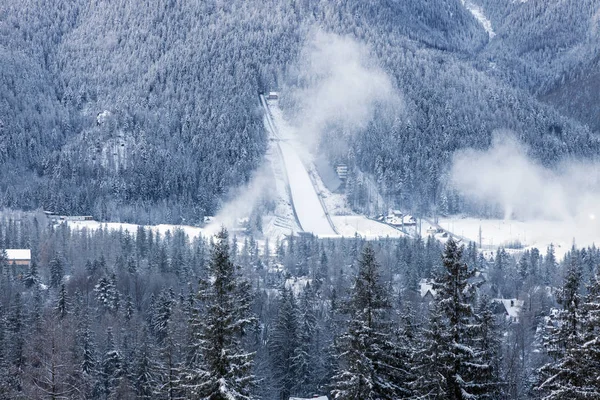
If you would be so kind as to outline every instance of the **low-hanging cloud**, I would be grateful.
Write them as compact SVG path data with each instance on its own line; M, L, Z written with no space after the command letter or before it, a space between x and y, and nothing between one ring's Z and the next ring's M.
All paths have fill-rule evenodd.
M401 101L390 78L377 63L369 48L365 45L348 36L342 36L314 29L309 35L292 75L295 82L301 82L298 86L292 88L291 95L297 108L294 113L296 117L294 123L298 132L309 145L315 145L325 130L335 125L348 133L353 133L365 128L374 116L376 107L390 107L396 110L400 109Z
M511 132L495 132L491 148L484 150L467 149L457 152L454 156L451 171L451 183L464 196L472 200L503 207L505 219L515 218L523 220L541 219L564 222L590 232L586 234L600 234L600 228L595 220L600 217L600 164L588 162L565 162L553 169L549 169L530 159L527 155L527 148L517 140Z

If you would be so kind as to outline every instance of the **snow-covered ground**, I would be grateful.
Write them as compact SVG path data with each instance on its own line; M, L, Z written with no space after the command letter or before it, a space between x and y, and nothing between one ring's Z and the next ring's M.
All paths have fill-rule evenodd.
M340 235L347 237L351 237L356 234L369 240L388 237L395 238L406 236L403 232L388 225L367 218L361 215L348 215L344 216L333 216L331 217L334 224Z
M473 16L477 19L484 29L488 34L490 39L494 38L496 34L493 29L491 21L485 15L482 7L477 5L473 3L469 0L461 0L463 5L466 9L470 11Z
M586 235L578 235L582 231L581 226L574 222L537 220L525 221L494 219L486 219L453 217L439 219L439 225L444 229L475 242L479 243L479 232L481 227L481 240L482 248L492 250L498 247L510 246L512 243L519 242L526 248L538 247L543 253L550 244L555 245L555 252L558 257L564 256L575 242L578 247L587 246L600 242L600 238ZM591 219L589 223L597 223Z
M274 239L295 233L301 231L296 221L291 203L289 197L286 175L285 174L285 167L276 142L270 140L267 152L267 159L271 168L272 180L272 184L274 187L273 195L275 204L275 209L272 215L265 216L263 219L263 232L265 236Z
M67 223L70 228L74 230L80 230L85 229L93 231L99 229L99 228L118 231L119 230L127 231L131 234L135 235L139 225L127 223L106 222L90 221L68 221ZM207 233L201 228L192 226L160 224L161 225L153 225L145 226L145 228L150 229L154 232L163 235L169 230L172 234L175 230L182 229L189 237L191 239L205 235Z

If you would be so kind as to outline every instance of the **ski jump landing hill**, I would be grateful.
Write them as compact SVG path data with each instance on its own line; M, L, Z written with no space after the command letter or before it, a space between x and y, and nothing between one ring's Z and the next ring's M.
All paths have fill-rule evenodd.
M271 139L275 140L284 166L292 206L298 224L304 232L312 233L318 236L334 236L338 234L324 204L322 199L319 195L311 178L295 147L294 140L282 119L275 122L270 107L276 107L273 101L267 99L261 93L260 98L266 117L266 125Z
M304 148L303 144L299 142L293 129L284 119L278 104L278 100L260 94L260 101L265 113L265 125L270 139L276 143L276 147L282 162L289 198L297 224L303 232L310 233L320 237L334 237L360 235L367 238L388 237L397 237L404 236L404 233L389 226L369 219L361 215L331 216L328 211L317 182L315 177L310 173L311 160Z

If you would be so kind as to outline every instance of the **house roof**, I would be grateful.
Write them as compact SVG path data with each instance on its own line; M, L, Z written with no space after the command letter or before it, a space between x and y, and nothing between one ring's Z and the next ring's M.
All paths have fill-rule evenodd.
M514 318L518 318L521 310L524 304L524 300L512 299L494 299L494 301L501 302L509 317Z
M6 251L7 257L9 261L18 260L31 260L31 250L29 249L6 249Z
M421 298L426 296L428 292L432 294L431 295L435 296L436 292L433 288L433 284L430 280L422 279L420 282L420 294Z
M412 215L408 214L403 216L403 221L405 224L416 223L416 220Z

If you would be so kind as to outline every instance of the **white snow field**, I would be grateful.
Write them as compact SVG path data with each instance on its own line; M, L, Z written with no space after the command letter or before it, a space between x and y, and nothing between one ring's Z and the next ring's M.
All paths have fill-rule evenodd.
M297 150L303 147L295 140L296 134L283 118L276 101L265 102L262 98L267 116L267 127L272 138L277 141L281 154L290 191L291 199L299 224L304 232L309 232L320 237L327 236L331 237L337 235L328 218L327 211L320 199L315 187L303 162Z
M86 229L90 231L94 231L100 228L104 229L117 231L120 230L127 231L131 234L135 235L139 226L136 224L111 222L85 221L67 221L68 226L72 229L79 230ZM163 236L168 230L172 233L176 230L181 229L189 236L190 240L205 235L204 230L198 227L182 225L175 225L161 224L159 225L153 225L143 226L147 229L151 229L155 233L159 233Z
M525 221L494 219L485 219L456 217L439 219L439 225L444 229L475 242L479 243L479 231L481 226L481 243L483 249L493 250L499 247L509 246L518 241L526 248L537 247L543 254L550 244L554 244L556 257L561 258L566 254L574 243L579 247L592 245L600 243L600 238L593 235L584 234L586 230L578 223L574 222L537 220ZM594 219L590 219L589 224L598 224Z
M372 240L385 237L396 238L406 236L403 232L393 227L365 217L361 215L347 215L343 216L330 216L340 235L347 237L351 237L357 234L368 240Z

